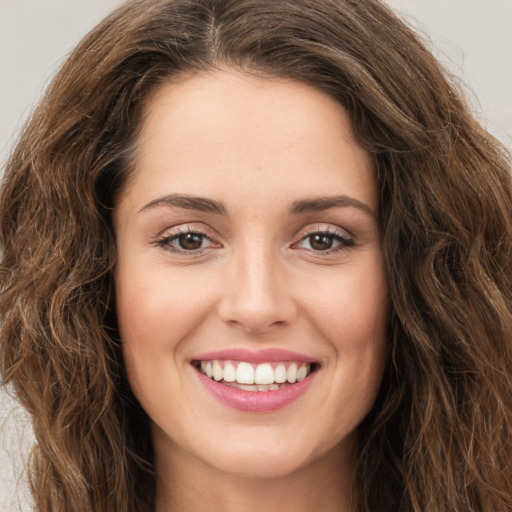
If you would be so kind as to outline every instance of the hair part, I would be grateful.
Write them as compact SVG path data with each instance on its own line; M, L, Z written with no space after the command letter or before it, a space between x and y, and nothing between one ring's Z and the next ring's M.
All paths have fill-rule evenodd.
M148 512L153 509L154 477L148 419L132 395L124 373L113 305L112 272L117 258L111 218L112 209L135 168L138 134L145 106L159 86L184 76L224 68L305 82L337 99L348 111L357 141L375 157L379 194L379 215L391 299L390 352L386 373L374 408L360 427L356 488L359 511L391 510L413 512L510 510L512 506L512 373L512 190L509 155L473 118L461 96L415 34L378 0L133 0L117 9L84 38L58 73L26 127L8 163L0 199L0 245L3 251L0 267L0 360L4 383L12 383L18 398L31 414L37 442L32 459L32 490L38 511Z

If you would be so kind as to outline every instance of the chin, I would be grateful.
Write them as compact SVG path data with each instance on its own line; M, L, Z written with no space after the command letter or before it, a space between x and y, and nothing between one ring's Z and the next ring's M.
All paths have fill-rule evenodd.
M337 447L327 446L320 446L314 443L305 443L298 434L273 435L268 431L260 432L252 436L242 436L238 439L231 439L231 443L223 443L221 447L210 452L211 456L203 460L210 466L222 473L244 478L261 479L271 479L284 478L302 471L330 457L331 453L338 452Z

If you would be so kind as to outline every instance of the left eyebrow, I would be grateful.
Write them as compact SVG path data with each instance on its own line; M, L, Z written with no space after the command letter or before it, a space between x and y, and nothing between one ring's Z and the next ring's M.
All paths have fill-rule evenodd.
M365 214L375 218L376 214L368 205L352 197L343 195L339 196L332 196L307 199L294 202L290 208L290 214L296 215L327 210L332 208L343 207L348 207L355 208L361 211Z
M180 208L217 214L225 216L227 213L223 204L213 200L205 198L192 196L174 194L170 194L154 200L142 207L139 211L139 213L152 208L163 205L174 206Z

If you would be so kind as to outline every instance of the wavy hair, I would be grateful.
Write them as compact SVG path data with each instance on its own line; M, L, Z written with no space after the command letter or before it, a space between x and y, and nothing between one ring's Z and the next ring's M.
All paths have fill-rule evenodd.
M0 199L0 360L4 383L11 383L19 400L31 415L37 442L31 458L31 485L37 512L150 512L154 506L153 457L147 417L131 394L124 372L113 304L112 275L117 253L110 214L131 173L141 116L154 88L180 75L225 67L270 77L285 77L305 82L335 98L348 112L358 141L375 159L379 196L379 215L391 300L389 361L375 406L359 428L356 486L359 511L436 512L504 512L512 509L512 190L509 155L473 118L464 99L419 38L379 0L129 0L88 34L65 62L23 132L7 164Z

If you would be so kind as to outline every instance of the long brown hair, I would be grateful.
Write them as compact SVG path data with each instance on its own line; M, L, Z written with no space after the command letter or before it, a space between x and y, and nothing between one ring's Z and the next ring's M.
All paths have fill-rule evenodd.
M24 131L8 163L0 199L1 368L5 383L12 383L19 399L31 414L37 442L31 461L32 490L38 512L143 512L152 510L154 478L147 418L131 394L122 368L110 280L117 255L110 213L130 174L143 107L154 88L178 75L223 66L270 77L286 77L305 82L337 99L348 110L358 142L374 156L380 197L380 222L392 304L389 361L377 401L360 428L356 488L360 512L512 511L512 190L509 155L472 117L462 97L415 34L377 0L131 0L122 6L85 37L58 73Z

